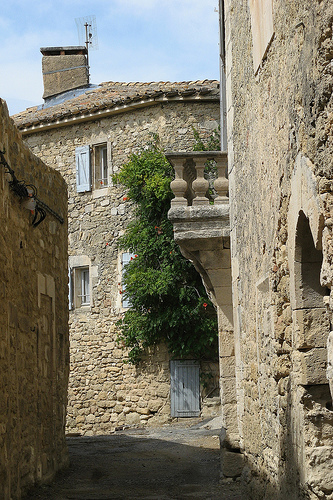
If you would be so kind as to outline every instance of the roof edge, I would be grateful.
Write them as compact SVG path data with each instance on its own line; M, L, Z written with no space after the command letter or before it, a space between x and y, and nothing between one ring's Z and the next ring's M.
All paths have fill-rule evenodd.
M23 136L37 133L43 130L50 130L56 128L68 126L114 115L142 108L156 105L161 103L174 102L178 103L189 102L215 102L219 101L219 95L213 94L214 95L207 94L201 95L199 94L185 97L181 96L167 97L164 94L160 96L152 96L147 99L117 105L94 111L88 111L75 115L72 114L68 116L61 117L53 121L49 120L26 126L18 124L17 126Z

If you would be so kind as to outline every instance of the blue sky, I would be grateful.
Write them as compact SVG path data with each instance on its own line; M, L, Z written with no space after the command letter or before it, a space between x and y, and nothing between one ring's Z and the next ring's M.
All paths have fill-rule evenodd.
M1 61L0 97L6 100L11 114L43 102L42 97L43 92L40 47L78 45L79 42L75 19L92 15L96 16L99 49L90 51L90 63L91 83L100 83L104 81L177 81L219 78L218 13L218 0L56 0L11 0L3 3L0 13Z

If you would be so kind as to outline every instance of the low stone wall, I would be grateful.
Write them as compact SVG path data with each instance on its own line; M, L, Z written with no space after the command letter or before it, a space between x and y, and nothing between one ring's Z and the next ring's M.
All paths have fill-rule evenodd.
M39 198L64 218L65 222L61 224L50 215L37 227L32 226L33 215L24 206L24 201L10 189L9 182L12 178L0 164L0 240L1 244L0 265L0 423L0 499L5 500L20 499L25 490L35 482L49 479L67 460L64 431L67 396L68 366L67 255L67 187L59 173L49 168L33 155L23 143L19 133L8 115L6 104L0 99L0 148L18 180L36 186Z
M79 332L72 336L71 345L71 381L69 391L69 398L72 403L69 408L67 419L67 432L71 434L96 435L109 433L124 426L137 427L148 425L157 426L171 421L170 412L170 379L169 356L167 349L163 344L150 349L137 367L124 362L124 350L117 344L115 327L113 322L106 329L105 334L100 335L100 330L94 334L80 336ZM202 362L201 367L202 378L201 391L201 398L202 418L213 417L220 415L220 404L218 378L218 363Z

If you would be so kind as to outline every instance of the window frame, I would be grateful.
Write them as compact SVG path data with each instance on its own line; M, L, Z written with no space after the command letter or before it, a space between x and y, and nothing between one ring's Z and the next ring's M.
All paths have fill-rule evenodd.
M69 310L80 309L85 309L90 308L92 303L91 298L91 275L90 266L87 265L77 266L69 269Z
M123 281L124 273L125 268L128 263L135 258L136 254L135 254L131 252L123 252L121 255L121 283L122 291L121 289L122 294L121 299L121 304L122 308L127 309L131 307L131 304L129 300L124 298L123 294L126 289L126 288Z
M81 303L80 302L80 307L86 306L90 306L90 278L89 267L83 267L76 270L79 274L80 284L77 291L78 291L82 292L79 294L77 293L76 295L78 299Z
M93 170L93 187L95 190L99 189L108 188L110 184L110 166L109 151L108 142L106 141L104 142L98 143L91 145L91 150Z
M97 197L102 196L104 191L102 190L107 190L112 184L111 145L110 141L106 139L101 141L94 141L83 146L76 147L75 152L76 182L76 191L79 193L90 192L97 193Z

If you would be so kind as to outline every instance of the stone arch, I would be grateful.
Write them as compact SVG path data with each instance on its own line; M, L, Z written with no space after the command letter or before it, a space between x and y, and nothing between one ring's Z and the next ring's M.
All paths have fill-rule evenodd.
M322 234L324 223L324 218L321 209L320 199L317 192L317 186L316 179L313 173L312 165L309 159L299 154L296 159L294 171L291 180L291 194L289 206L288 221L288 236L289 246L288 251L289 263L291 274L291 303L293 308L295 308L295 286L293 286L294 266L296 251L296 245L299 245L299 240L296 242L297 227L299 224L300 213L303 213L308 221L310 231L312 236L315 249L322 250Z
M322 286L320 278L323 260L322 247L322 234L324 222L320 199L317 193L317 185L310 160L300 155L296 160L291 182L291 194L288 218L288 228L291 307L293 316L293 333L292 340L294 375L296 383L304 386L323 385L328 383L326 376L327 354L326 345L330 330L329 323L324 301L324 297L327 293L327 288Z
M324 216L320 197L317 191L317 179L313 173L314 169L309 159L298 154L291 180L291 193L288 217L288 261L290 272L290 300L292 312L292 371L290 377L289 411L287 417L287 434L291 437L286 468L294 474L294 479L303 487L318 485L319 470L325 461L327 472L332 468L332 448L330 439L325 441L324 434L325 425L331 425L331 397L328 377L330 373L326 369L330 362L330 353L327 343L332 335L330 323L331 310L327 309L329 289L330 284L322 275L332 275L332 273L323 273L325 257L327 250L324 235ZM331 489L332 481L332 474L328 473L323 481L327 490ZM321 457L317 466L313 458L318 453ZM314 444L314 436L323 436Z

